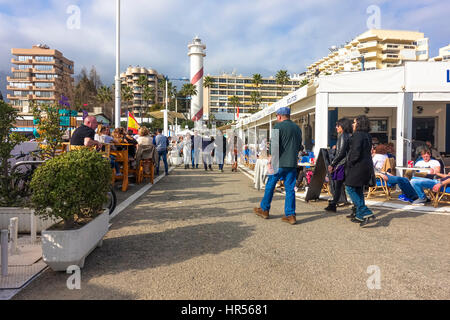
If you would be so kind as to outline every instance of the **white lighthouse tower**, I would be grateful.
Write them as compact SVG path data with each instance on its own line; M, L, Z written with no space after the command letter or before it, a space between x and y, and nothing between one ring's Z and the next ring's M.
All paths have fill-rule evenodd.
M189 51L188 55L190 58L190 75L191 83L196 86L197 91L197 95L192 97L191 104L191 119L194 121L199 121L203 119L203 85L204 65L204 61L206 45L202 44L201 40L196 36L193 40L188 46Z

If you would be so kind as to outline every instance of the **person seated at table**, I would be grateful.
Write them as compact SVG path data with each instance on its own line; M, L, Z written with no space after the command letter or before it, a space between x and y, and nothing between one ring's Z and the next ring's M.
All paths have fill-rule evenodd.
M153 144L149 129L145 127L141 127L138 132L137 143L138 143L136 147L136 153L137 155L142 154L139 149L144 149L144 147L151 146L155 148ZM145 162L144 167L144 173L149 175L150 171L150 164ZM148 159L152 159L155 163L156 161L156 154L151 157L147 158L147 155L143 155L142 160ZM153 150L149 150L148 154L153 154Z
M386 149L388 158L394 158L395 160L395 148L394 143L390 143L386 144Z
M70 142L71 146L80 146L91 147L95 146L98 150L102 147L102 143L95 140L95 130L98 126L97 119L93 116L89 116L85 118L83 125L76 129L71 138Z
M429 174L428 178L430 178L437 173L441 173L441 164L438 160L431 158L431 151L426 147L420 148L420 156L413 166L416 168L429 168L426 170L421 170L417 171L421 176L425 177ZM411 180L414 174L414 170L407 170L404 175Z
M372 158L375 170L381 170L386 160L387 158L388 160L387 151L385 145L379 144L381 145L376 146Z
M429 201L427 197L424 192L424 189L432 189L433 192L438 192L443 186L446 190L446 186L450 183L450 173L447 174L437 173L436 172L435 177L442 179L435 179L437 178L432 179L428 178L415 177L411 180L411 184L417 194L419 198L412 203L413 205L420 206L424 205L425 203Z
M427 140L426 143L426 145L431 152L431 155L433 159L439 160L441 157L441 155L436 148L434 148L430 140Z

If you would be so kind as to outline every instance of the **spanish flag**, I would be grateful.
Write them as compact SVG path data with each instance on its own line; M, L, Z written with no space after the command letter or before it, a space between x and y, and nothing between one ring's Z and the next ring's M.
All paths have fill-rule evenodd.
M132 130L134 134L138 134L138 129L139 131L140 126L134 116L131 112L128 112L128 130Z

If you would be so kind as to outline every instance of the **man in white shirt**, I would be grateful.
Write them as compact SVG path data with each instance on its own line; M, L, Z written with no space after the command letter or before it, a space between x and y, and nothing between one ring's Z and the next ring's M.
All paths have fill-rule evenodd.
M432 188L436 185L440 183L439 180L417 177L412 177L411 184L419 197L420 198L416 200L411 204L416 205L424 205L428 200L423 190ZM431 159L431 150L427 148L423 149L421 153L422 159L415 164L415 167L422 168L428 168L422 172L426 172L431 176L438 175L442 178L444 178L440 175L441 165L438 160Z

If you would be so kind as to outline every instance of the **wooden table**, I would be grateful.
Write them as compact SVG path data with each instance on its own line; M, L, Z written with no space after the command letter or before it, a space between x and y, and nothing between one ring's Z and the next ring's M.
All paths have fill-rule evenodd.
M121 180L123 181L122 186L122 191L125 192L128 190L129 182L129 176L128 178L129 170L128 148L128 146L134 146L131 144L127 144L123 143L121 144L112 144L115 146L125 146L124 150L120 151L114 150L110 150L110 155L112 155L116 158L115 161L124 163L123 164L122 175L118 177L116 174L115 180Z

